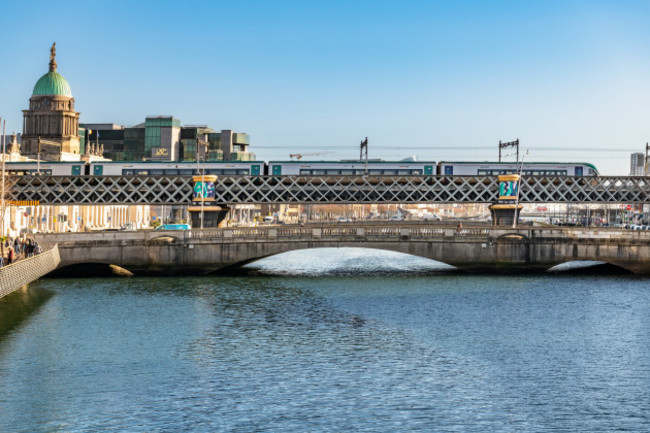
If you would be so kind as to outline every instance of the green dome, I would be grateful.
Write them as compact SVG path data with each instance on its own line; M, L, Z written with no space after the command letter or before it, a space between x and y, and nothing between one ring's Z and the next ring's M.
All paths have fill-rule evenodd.
M57 72L48 72L39 79L34 87L33 95L60 95L72 97L72 93L68 82Z

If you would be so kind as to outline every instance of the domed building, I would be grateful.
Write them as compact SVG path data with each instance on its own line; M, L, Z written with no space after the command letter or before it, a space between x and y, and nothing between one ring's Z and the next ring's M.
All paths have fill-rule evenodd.
M62 75L57 72L56 53L55 42L50 51L49 71L39 79L34 87L28 110L23 110L24 116L22 140L22 154L35 158L40 156L40 160L59 161L80 161L79 112L74 111L74 100L69 84Z

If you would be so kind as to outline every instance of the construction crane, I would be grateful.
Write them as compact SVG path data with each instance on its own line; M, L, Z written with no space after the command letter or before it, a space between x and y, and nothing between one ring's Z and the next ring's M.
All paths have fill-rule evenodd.
M302 153L290 154L290 158L293 160L294 159L299 160L303 158L305 156L312 156L328 154L335 153L333 152L318 152L316 153Z

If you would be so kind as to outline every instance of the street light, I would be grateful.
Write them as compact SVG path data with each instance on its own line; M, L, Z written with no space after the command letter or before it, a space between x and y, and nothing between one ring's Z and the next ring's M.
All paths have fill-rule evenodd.
M196 140L197 144L197 171L201 172L201 205L200 224L200 228L203 229L204 227L204 210L205 194L206 190L205 185L205 175L206 155L208 151L208 147L209 143L206 141L200 140L197 136ZM201 155L203 158L203 166L202 171L200 168L200 159ZM202 152L199 153L199 148L201 145Z
M518 216L518 209L520 194L520 189L521 179L523 171L524 160L526 155L528 155L529 152L528 149L522 157L520 165L519 173L519 177L517 181L517 188L516 201L514 210L513 229L516 228L517 224Z

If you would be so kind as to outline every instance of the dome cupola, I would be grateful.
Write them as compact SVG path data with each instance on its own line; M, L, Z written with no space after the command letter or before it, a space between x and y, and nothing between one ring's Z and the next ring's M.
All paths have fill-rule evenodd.
M56 53L56 42L51 46L50 55L49 72L42 76L37 82L33 90L33 95L58 95L72 97L72 93L69 84L62 75L57 72L57 64L55 59Z

